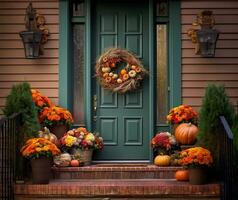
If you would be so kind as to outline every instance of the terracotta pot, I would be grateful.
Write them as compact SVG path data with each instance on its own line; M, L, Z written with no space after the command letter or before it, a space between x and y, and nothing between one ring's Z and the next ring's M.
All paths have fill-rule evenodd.
M92 160L93 149L85 150L84 150L77 148L73 148L71 154L74 156L79 156L81 162L82 161L84 164L84 166L90 165Z
M70 128L66 125L62 124L58 125L57 125L49 127L50 132L56 135L57 139L60 139L69 129Z
M208 177L207 170L204 168L190 168L189 171L189 183L194 185L198 185L205 184L207 181L207 175Z
M41 158L33 159L31 160L32 174L33 183L38 184L48 184L51 176L52 158L43 157L39 157Z

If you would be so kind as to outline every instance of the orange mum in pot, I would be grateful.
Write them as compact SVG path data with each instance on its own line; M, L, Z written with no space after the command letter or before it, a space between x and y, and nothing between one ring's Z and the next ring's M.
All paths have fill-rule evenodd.
M66 109L57 106L53 106L51 107L45 107L40 114L39 119L41 124L45 125L43 126L48 126L48 127L53 125L62 124L70 126L73 122L73 119L71 113Z

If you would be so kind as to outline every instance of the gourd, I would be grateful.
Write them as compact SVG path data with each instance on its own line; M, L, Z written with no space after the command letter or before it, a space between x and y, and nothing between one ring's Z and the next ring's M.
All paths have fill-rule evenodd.
M191 145L195 143L196 142L196 138L199 130L198 127L190 123L181 123L175 130L175 137L178 143L184 145Z
M58 156L55 156L54 159L54 163L56 166L63 167L69 166L71 162L71 158L70 154L66 153L63 153Z
M40 138L44 138L48 140L57 145L58 144L58 140L56 136L52 133L51 133L47 127L44 127L43 131L39 131L39 136Z
M154 164L158 166L166 166L170 165L170 156L166 155L159 155L157 156L156 156L154 160Z
M179 170L177 171L176 171L175 175L175 179L178 181L188 181L189 179L189 171L187 170Z
M78 167L80 163L79 162L78 160L74 159L75 160L71 160L70 165L70 166L74 167Z

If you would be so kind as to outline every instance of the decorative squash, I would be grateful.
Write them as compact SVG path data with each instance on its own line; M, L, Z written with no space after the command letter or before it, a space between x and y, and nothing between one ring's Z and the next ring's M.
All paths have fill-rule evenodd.
M54 159L54 164L57 166L61 167L65 167L70 165L71 161L72 158L71 158L70 154L66 153L63 153L58 156L55 156Z
M74 167L78 167L80 163L79 162L78 160L74 159L75 160L71 160L70 165L70 166Z
M166 155L159 155L157 156L156 156L154 160L154 164L158 166L166 166L170 165L170 156Z
M178 143L184 145L191 145L195 143L196 141L196 137L198 133L199 130L198 127L190 123L182 123L176 128L175 133L175 137Z
M175 175L175 179L178 181L188 181L189 179L189 171L187 170L179 170L177 171L176 171Z
M58 145L58 140L56 136L52 133L51 133L47 127L46 128L45 126L43 131L39 131L39 136L40 138L44 138L48 140L57 145Z

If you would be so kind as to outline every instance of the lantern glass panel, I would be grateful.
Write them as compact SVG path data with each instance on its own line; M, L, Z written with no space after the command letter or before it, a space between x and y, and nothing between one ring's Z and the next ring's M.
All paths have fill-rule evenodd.
M28 58L35 58L39 57L40 43L42 35L43 34L39 31L24 31L20 33L20 35L24 44L25 53L25 57Z
M198 41L200 46L200 54L204 57L214 57L215 53L216 43L218 35L218 32L216 30L210 29L202 29L197 32Z

